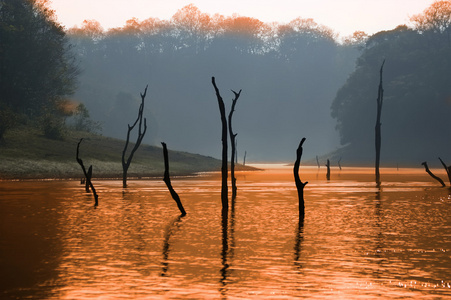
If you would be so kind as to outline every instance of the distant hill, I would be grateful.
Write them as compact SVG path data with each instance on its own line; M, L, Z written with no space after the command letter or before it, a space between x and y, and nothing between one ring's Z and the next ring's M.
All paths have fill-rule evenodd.
M76 160L76 148L80 138L84 139L80 146L80 156L86 167L93 164L93 178L121 178L122 174L121 157L125 141L84 132L70 131L64 140L52 140L44 137L40 131L32 127L24 127L6 132L5 140L0 146L0 179L40 179L55 178L59 179L83 177L82 170ZM199 172L220 171L221 161L214 158L190 153L173 151L169 151L170 175L187 175ZM163 176L164 166L162 148L142 144L135 154L128 173L130 178L153 177ZM172 145L168 144L169 149Z

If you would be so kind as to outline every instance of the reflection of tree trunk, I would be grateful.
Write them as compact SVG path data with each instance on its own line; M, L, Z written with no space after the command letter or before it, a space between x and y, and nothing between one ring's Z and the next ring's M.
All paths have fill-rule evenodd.
M375 169L376 185L380 185L381 181L380 180L380 174L379 170L380 162L381 136L381 123L380 121L381 117L381 113L383 102L383 92L384 92L382 84L382 78L383 68L385 61L386 60L384 60L381 66L380 71L380 81L378 90L377 107L377 114L375 130L375 142L376 156Z
M433 174L429 169L427 163L428 162L423 162L422 164L425 168L425 170L430 176L436 180L437 180L444 188L445 184L442 179L441 179Z
M83 163L82 159L79 158L79 148L81 141L82 143L83 137L78 143L77 145L76 158L77 161L80 165L82 169L86 179L86 183L90 186L94 196L95 200L95 206L98 206L98 196L94 187L91 180L91 176L88 176L88 174ZM89 169L92 176L92 164ZM89 193L89 188L88 191Z
M303 183L300 179L299 174L300 161L302 156L303 150L302 146L306 138L302 138L296 152L296 161L295 161L293 170L295 181L296 186L298 194L299 208L299 219L304 218L305 211L304 202L304 195L303 191L305 186L308 182Z
M214 87L216 94L219 107L220 111L222 127L222 166L221 170L222 178L222 182L221 197L223 214L228 212L228 186L227 182L228 172L228 163L227 158L228 160L227 153L228 149L227 142L228 137L227 136L227 122L224 103L215 82L215 77L212 77L212 83Z
M299 268L299 269L303 267L302 266L300 262L301 251L302 247L302 243L304 235L304 218L300 218L298 224L296 231L295 239L294 254L294 262L295 266Z
M330 180L330 162L328 158L327 160L326 166L327 168L326 179L329 180Z
M235 98L233 99L231 109L228 116L228 124L229 132L231 143L231 172L232 194L232 198L236 197L237 191L235 172L235 168L236 146L236 134L233 133L232 126L232 117L235 110L235 106L241 92L241 90L237 93L233 90L231 91L235 94Z
M168 260L170 249L170 238L175 231L175 230L179 228L181 219L184 215L181 215L176 218L168 225L164 235L163 256L162 265L162 269L161 276L166 276L169 266Z
M445 169L447 173L448 177L448 179L451 185L451 166L447 166L439 156L439 159L441 163Z
M221 255L222 263L222 267L220 271L221 275L220 283L222 284L220 291L223 296L226 296L227 289L226 284L227 286L228 276L228 270L229 266L227 258L228 253L229 249L228 240L228 214L226 211L222 210L222 248Z
M182 204L180 198L173 188L171 182L169 174L169 165L168 152L166 144L162 142L164 158L164 162L165 166L164 176L163 180L168 188L172 197L175 201L183 217L186 213Z
M127 133L126 142L122 154L123 179L123 188L127 188L127 173L133 157L135 152L139 147L142 141L147 129L146 118L143 119L144 104L144 100L146 96L147 90L147 85L143 94L139 94L141 95L141 103L139 109L137 119L131 127L128 123L128 129ZM138 135L137 140L127 159L125 157L129 142L131 132L139 122L138 131ZM142 125L144 125L144 129L142 129Z

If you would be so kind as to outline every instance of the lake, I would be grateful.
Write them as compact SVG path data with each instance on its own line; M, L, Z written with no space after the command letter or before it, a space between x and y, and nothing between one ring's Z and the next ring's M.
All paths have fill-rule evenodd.
M219 172L190 177L172 178L172 183L188 214L182 217L162 180L130 180L128 189L123 189L121 180L95 180L94 185L99 195L99 206L95 208L92 194L87 194L78 181L0 181L0 299L257 299L261 298L282 299L306 298L311 299L358 299L403 298L434 299L451 296L451 192L449 187L443 188L422 169L381 169L382 187L375 187L373 169L359 168L332 169L331 181L326 181L325 168L300 166L300 180L309 182L305 188L305 220L299 223L297 194L291 166L258 165L265 171L237 173L238 195L225 221L221 216L220 183ZM444 169L432 171L445 180Z

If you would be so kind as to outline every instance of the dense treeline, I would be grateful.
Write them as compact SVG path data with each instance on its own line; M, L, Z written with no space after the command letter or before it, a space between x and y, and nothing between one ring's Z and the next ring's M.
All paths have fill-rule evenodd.
M337 127L340 133L341 143L347 146L343 154L348 161L369 162L374 156L374 131L379 65L386 58L384 73L384 105L382 117L382 163L389 163L393 165L397 163L419 164L425 160L437 161L437 156L449 155L451 148L451 43L450 37L451 25L451 1L438 1L419 15L412 17L413 28L400 26L393 30L378 33L369 38L363 51L357 62L356 68L344 86L338 91L332 106L332 116L337 119Z
M287 24L267 24L252 18L237 16L227 17L202 13L192 4L181 9L169 20L148 19L143 21L129 20L124 27L105 32L97 21L86 21L81 28L71 28L68 33L81 63L80 87L74 96L85 103L94 118L103 122L103 134L122 138L128 120L135 118L135 109L140 101L137 92L149 82L149 102L145 114L149 122L147 143L157 144L163 139L175 149L216 156L220 153L220 142L217 138L221 128L217 121L217 109L209 82L212 75L225 87L229 86L244 90L240 111L234 118L237 130L238 154L241 158L246 150L250 159L290 160L301 129L311 142L310 156L328 151L338 144L338 139L330 113L331 102L337 90L344 82L354 67L355 59L359 52L356 46L364 36L357 35L346 44L340 44L332 30L309 19L298 18ZM231 100L233 95L230 91L230 96L224 95L226 102Z
M64 102L65 97L73 93L75 88L77 69L64 28L55 21L53 11L47 8L46 1L26 0L21 1L13 0L0 0L0 142L3 138L4 132L19 123L30 122L42 126L46 135L58 138L65 113Z

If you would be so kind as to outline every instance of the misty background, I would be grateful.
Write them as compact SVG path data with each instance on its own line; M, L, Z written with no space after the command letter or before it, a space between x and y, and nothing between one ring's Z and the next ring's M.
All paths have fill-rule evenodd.
M339 41L333 30L308 19L298 18L287 24L266 24L256 19L238 16L227 17L204 14L192 4L178 11L170 21L164 21L150 18L141 22L135 19L129 20L125 26L105 32L97 21L87 21L79 28L69 29L68 35L81 70L78 88L72 98L86 105L92 118L102 123L102 134L123 139L126 135L127 125L135 120L140 99L139 94L149 84L145 113L149 127L143 142L158 146L162 140L172 149L202 154L219 158L221 151L219 110L210 77L214 76L229 111L233 96L232 90L243 90L233 118L233 127L237 135L238 159L241 163L246 150L248 161L291 161L301 137L306 137L305 159L326 155L335 160L343 157L343 163L371 163L374 156L374 129L380 64L386 59L384 78L385 99L382 115L382 163L418 164L425 160L447 155L451 148L450 118L451 104L449 24L426 27L413 19L411 27L403 26L368 37L363 31Z

